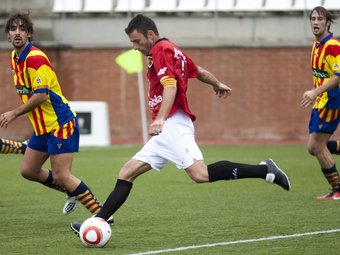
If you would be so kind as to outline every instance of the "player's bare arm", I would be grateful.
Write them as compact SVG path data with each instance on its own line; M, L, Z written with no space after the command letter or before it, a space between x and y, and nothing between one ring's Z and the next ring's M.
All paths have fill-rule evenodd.
M226 85L222 83L211 73L205 69L199 66L197 66L198 68L198 74L196 78L201 81L212 86L216 94L219 98L224 98L231 95L231 93L232 89Z
M337 76L335 75L331 77L328 82L317 88L305 91L302 97L301 105L304 107L306 107L313 104L313 103L317 97L317 96L334 88L340 85L340 76Z
M0 115L0 127L7 127L13 121L18 117L31 111L48 99L48 94L44 93L37 93L39 94L34 94L26 103L21 105L13 110L4 113Z
M176 86L167 86L169 87L164 87L161 106L156 118L150 125L149 128L149 135L153 136L158 134L162 132L162 128L165 121L173 105L176 95L177 90Z

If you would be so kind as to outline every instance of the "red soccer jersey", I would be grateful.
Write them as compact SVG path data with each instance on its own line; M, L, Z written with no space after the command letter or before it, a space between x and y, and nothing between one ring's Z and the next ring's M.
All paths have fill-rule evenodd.
M151 110L151 116L153 121L156 118L162 102L163 87L160 81L163 77L169 77L174 78L177 82L177 94L173 105L168 117L172 116L178 109L181 109L190 116L193 121L196 119L195 115L190 111L186 95L189 78L196 78L198 73L198 69L194 62L189 58L175 45L168 40L164 38L156 42L150 51L150 56L148 56L148 71L147 75L149 82L149 91L148 95L149 101L148 103Z

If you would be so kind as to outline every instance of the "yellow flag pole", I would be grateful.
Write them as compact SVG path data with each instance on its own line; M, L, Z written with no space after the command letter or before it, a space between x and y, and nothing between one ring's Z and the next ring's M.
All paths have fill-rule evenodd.
M145 103L144 87L143 80L143 73L144 72L140 71L137 73L138 79L139 96L140 106L141 121L142 127L142 131L144 145L146 143L148 139L147 126L146 112Z
M116 59L116 63L122 68L129 74L137 73L138 79L139 98L140 104L141 123L143 140L144 144L146 143L148 139L147 128L147 124L145 104L144 86L143 81L143 65L142 56L140 52L133 49L126 51L119 55Z

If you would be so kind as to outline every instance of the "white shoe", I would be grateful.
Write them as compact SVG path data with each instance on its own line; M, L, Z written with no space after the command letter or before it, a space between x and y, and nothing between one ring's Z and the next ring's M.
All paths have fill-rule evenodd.
M70 214L71 213L76 209L78 202L78 201L76 197L77 196L69 197L71 196L67 196L67 199L64 206L63 210L63 214L66 215Z

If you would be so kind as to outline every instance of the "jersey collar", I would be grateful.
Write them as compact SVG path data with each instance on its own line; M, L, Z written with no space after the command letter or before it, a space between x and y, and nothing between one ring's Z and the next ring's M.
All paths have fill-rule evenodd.
M160 42L160 41L167 40L168 42L168 39L164 37L159 39L153 44L153 45L150 51L152 51L152 50L156 44ZM153 55L151 54L147 55L149 56Z
M24 61L26 58L30 49L31 49L33 45L32 46L32 42L30 42L25 48L23 52L20 54L19 58L16 59L16 57L18 56L14 55L14 60L15 58L17 65L20 61L20 60Z
M329 33L326 37L321 40L320 42L316 41L316 48L317 48L321 47L319 46L326 43L329 39L333 37L333 33Z
M168 39L164 37L159 39L155 42L155 44L154 45L161 41L165 40L169 40Z

